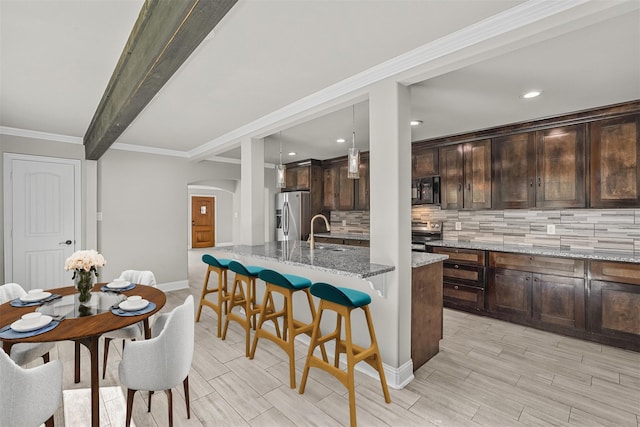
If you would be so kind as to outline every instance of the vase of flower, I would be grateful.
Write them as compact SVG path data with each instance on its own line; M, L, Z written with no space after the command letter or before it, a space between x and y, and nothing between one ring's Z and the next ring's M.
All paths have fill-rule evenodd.
M106 264L104 257L95 250L81 250L73 253L65 262L65 270L69 271L73 270L73 276L74 284L79 293L78 300L81 305L88 306L91 299L91 290L98 275L97 268L104 267Z
M78 300L81 304L88 305L91 299L91 290L95 282L95 271L91 270L87 271L83 270L74 270L74 284L79 293Z

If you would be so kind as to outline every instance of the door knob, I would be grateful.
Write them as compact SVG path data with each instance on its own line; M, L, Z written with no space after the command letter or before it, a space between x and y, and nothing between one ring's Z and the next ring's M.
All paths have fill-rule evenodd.
M72 240L65 240L67 241L59 242L59 245L71 245L73 243Z

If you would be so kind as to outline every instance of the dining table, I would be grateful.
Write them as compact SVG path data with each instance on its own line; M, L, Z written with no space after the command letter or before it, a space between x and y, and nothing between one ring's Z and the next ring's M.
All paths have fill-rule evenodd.
M82 305L78 300L77 289L73 286L45 289L56 298L40 305L17 307L8 302L0 305L0 330L18 320L25 314L35 311L60 319L59 324L49 331L37 335L12 339L2 338L4 351L9 355L12 344L23 342L37 343L42 342L71 341L75 342L75 365L74 380L77 384L80 380L80 345L84 345L90 352L91 378L91 423L93 427L99 427L99 385L98 340L102 334L140 322L144 323L145 338L150 338L149 317L159 311L166 303L166 296L164 292L152 286L133 284L129 290L112 290L106 287L107 283L98 283L93 286L91 303ZM118 309L118 305L132 295L138 295L156 306L147 308L140 315L136 312L125 312Z

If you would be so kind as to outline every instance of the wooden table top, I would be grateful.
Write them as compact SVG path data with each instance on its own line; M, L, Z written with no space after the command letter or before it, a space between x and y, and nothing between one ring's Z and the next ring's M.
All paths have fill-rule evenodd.
M160 290L154 287L136 284L135 288L129 291L122 292L122 295L138 295L156 304L156 308L148 313L134 316L119 316L108 311L94 315L75 318L66 318L56 327L48 332L27 338L2 340L8 343L23 342L45 342L69 340L74 340L101 335L112 330L116 330L141 321L158 312L166 304L166 295ZM20 307L11 306L10 301L0 305L0 328L19 319L26 313L35 311L42 306ZM61 288L47 289L46 291L64 296L78 293L73 285ZM100 288L107 283L99 283L93 286L92 292L100 292Z

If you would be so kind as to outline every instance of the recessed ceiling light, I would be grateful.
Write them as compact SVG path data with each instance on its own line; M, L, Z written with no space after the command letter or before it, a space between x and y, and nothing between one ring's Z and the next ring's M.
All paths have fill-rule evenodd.
M343 143L347 141L343 138L339 138L335 141L338 143Z
M290 156L294 156L298 153L294 152L289 152L288 155Z
M530 91L524 94L523 97L525 99L529 99L537 97L541 94L541 91L537 90L532 90L534 91Z
M421 120L412 120L410 123L411 126L417 126L423 123L423 121Z

